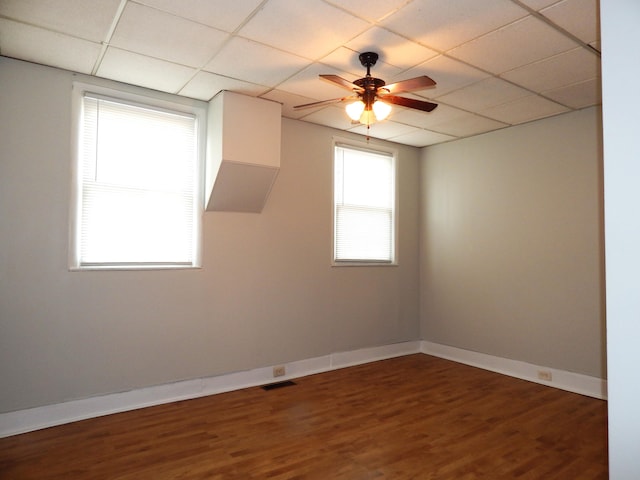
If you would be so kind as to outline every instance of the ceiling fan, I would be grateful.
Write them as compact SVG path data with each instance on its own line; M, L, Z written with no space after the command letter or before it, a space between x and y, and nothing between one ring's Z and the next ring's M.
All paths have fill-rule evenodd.
M352 91L355 95L294 106L294 109L300 109L321 106L346 101L351 101L346 107L347 113L352 120L368 126L376 120L382 120L387 117L391 110L391 104L399 105L410 108L430 112L436 108L438 104L394 95L396 93L415 91L435 86L436 82L428 76L421 76L401 81L387 85L384 80L371 76L370 69L377 62L379 55L374 52L364 52L359 55L360 63L367 69L366 76L351 82L339 76L330 74L319 75L322 79L326 80Z

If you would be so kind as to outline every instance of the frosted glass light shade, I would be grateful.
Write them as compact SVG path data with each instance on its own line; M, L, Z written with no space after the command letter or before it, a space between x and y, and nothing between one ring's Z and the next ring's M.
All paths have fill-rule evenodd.
M371 110L367 110L363 111L361 116L359 120L361 124L368 125L374 124L376 120L375 113Z
M374 102L372 107L376 118L379 121L383 120L390 114L392 107L388 104L378 100Z
M346 111L348 115L352 120L357 121L359 120L362 113L364 111L365 105L361 100L356 101L346 105Z

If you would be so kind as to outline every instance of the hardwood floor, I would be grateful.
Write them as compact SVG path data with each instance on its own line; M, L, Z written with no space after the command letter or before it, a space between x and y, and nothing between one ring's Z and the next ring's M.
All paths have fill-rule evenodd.
M266 391L259 387L77 422L0 440L0 478L5 479L355 479L431 479L436 480L505 479L607 479L606 402L481 370L425 355L418 354L296 379L297 385Z

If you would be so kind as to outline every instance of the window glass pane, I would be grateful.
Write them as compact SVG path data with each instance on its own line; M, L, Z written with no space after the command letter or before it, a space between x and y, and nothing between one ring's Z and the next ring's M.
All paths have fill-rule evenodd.
M336 246L336 258L347 260L362 260L389 261L392 257L392 241L391 236L392 212L388 209L368 209L360 207L337 205L336 210L336 222L340 226Z
M79 204L77 243L77 266L106 266L195 265L200 208L196 183L199 177L196 116L188 114L147 107L89 95L85 95L82 102L79 149L80 191L76 198Z
M90 264L103 263L173 263L188 262L192 254L192 199L179 194L94 185L85 185L83 200L81 255L81 262Z
M193 178L192 171L195 160L194 137L194 117L180 116L124 104L115 104L109 101L97 100L97 110L100 122L97 131L97 160L95 178L97 182L132 186L142 188L170 190L190 190Z
M395 233L394 227L395 189L394 158L390 154L374 152L343 146L336 146L334 161L334 261L377 262L393 262L395 247L394 243Z
M392 199L391 170L392 166L389 158L354 150L347 151L343 169L343 188L344 196L342 201L347 204L389 207Z

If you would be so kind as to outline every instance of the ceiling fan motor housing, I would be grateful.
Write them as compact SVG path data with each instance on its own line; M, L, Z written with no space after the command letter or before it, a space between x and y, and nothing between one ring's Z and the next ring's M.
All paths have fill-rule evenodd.
M384 86L386 82L381 79L375 78L368 75L366 77L356 80L353 83L363 89L363 92L361 93L362 99L365 105L368 111L375 100L377 95L378 89Z
M359 55L359 57L360 63L365 67L368 69L367 74L369 74L369 70L371 66L375 65L379 57L378 53L372 52L364 52Z

